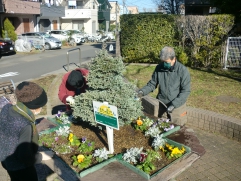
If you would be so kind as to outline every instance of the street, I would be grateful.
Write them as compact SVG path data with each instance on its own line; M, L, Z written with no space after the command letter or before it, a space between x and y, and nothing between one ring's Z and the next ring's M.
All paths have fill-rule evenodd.
M63 69L63 65L67 65L67 52L69 51L69 62L79 64L79 50L75 48L80 48L81 52L81 62L85 62L89 60L93 57L95 57L96 53L101 49L101 43L97 43L95 44L84 44L77 46L69 48L65 48L54 50L46 50L45 52L36 54L29 54L27 55L23 53L18 53L14 55L4 56L4 54L0 60L0 81L8 81L11 79L16 83L25 80L38 78L39 77L50 72L58 70ZM68 51L73 49L77 50Z

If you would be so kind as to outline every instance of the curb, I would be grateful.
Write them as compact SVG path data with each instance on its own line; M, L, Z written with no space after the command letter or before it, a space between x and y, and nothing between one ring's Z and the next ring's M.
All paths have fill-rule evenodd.
M187 105L187 122L186 124L192 127L201 129L215 133L218 133L228 138L241 142L241 120L228 116L218 113L202 109L189 107ZM153 115L158 115L158 113L159 105L158 100L147 95L142 98L142 105L147 113Z

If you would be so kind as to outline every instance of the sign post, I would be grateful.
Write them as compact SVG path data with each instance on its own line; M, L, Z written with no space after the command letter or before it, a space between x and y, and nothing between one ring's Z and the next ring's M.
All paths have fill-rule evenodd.
M113 129L115 129L119 130L118 116L117 112L117 108L116 106L108 105L108 102L103 102L103 103L95 101L93 101L93 105L94 111L95 121L98 123L106 126L107 136L108 142L109 152L111 155L114 151L114 146L113 141L114 143L113 134Z

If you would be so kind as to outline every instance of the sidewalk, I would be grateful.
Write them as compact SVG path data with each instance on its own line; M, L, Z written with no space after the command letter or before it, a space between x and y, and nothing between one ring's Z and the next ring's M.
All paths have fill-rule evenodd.
M199 181L208 180L213 181L217 180L228 181L237 181L241 180L241 160L240 162L241 154L241 143L218 134L214 134L203 130L191 127L191 125L187 125L188 130L194 134L198 139L201 144L205 149L205 154L200 156L194 163L190 163L189 167L187 169L180 167L180 171L178 175L170 175L172 181L184 181L188 180L192 181L201 180ZM88 175L83 178L77 180L87 181L97 181L95 180L104 181L144 181L145 179L126 168L124 168L117 164L109 164L101 169ZM65 170L55 170L55 173L44 164L40 164L35 166L38 171L39 181L63 181L74 181L78 179L67 175L62 174L67 172ZM52 112L52 108L63 104L58 100L58 86L62 78L62 76L65 72L64 70L60 70L52 73L57 75L53 81L48 91L48 95L50 98L46 108L48 108L46 117L49 116L53 117ZM10 181L7 172L0 166L0 181ZM165 180L165 178L153 179L161 181Z

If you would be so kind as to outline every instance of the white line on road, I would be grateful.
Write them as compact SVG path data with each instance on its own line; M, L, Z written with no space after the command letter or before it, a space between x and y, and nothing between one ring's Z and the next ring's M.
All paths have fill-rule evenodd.
M6 77L19 75L19 73L17 72L7 72L9 73L2 74L0 75L0 79L2 77Z

